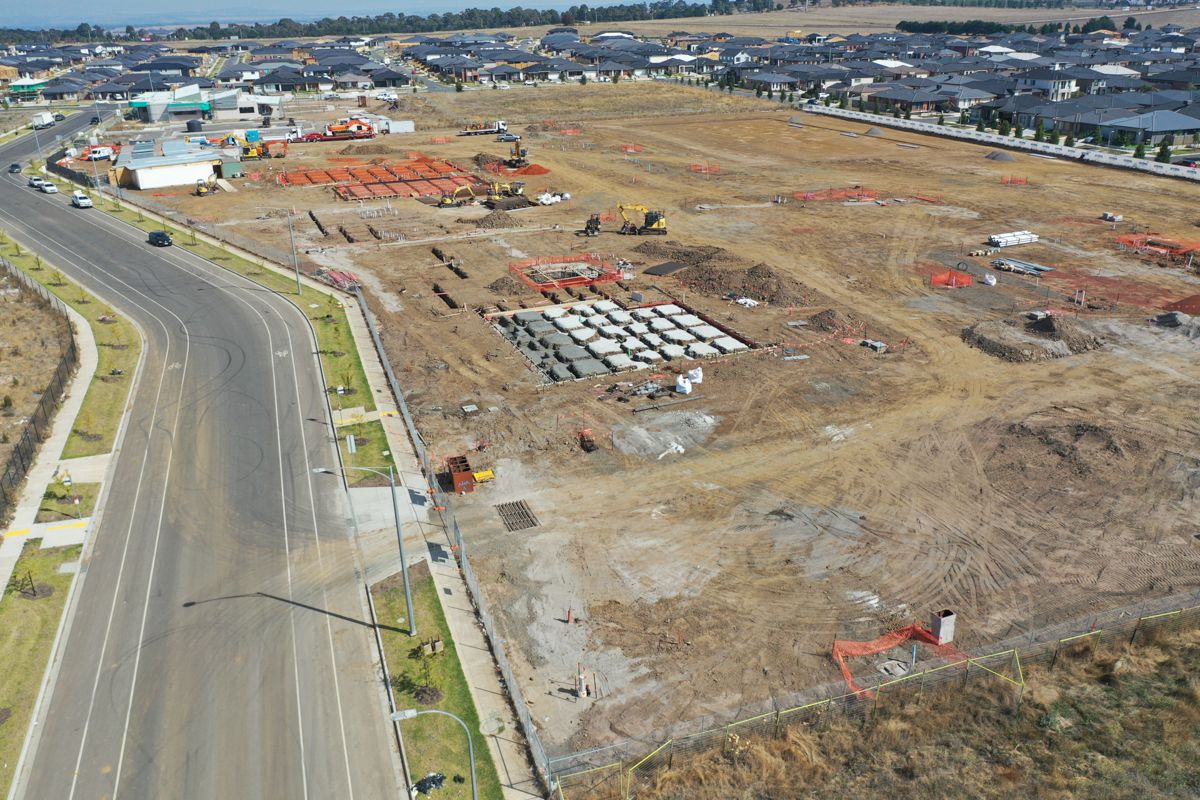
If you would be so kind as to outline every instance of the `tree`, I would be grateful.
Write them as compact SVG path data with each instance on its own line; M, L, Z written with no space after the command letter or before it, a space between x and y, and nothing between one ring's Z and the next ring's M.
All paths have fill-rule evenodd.
M460 81L455 81L455 91L460 93L464 91L464 84Z
M1052 129L1049 134L1048 142L1053 145L1058 145L1060 137L1058 132L1056 129Z
M131 39L137 39L137 32L135 28L131 24L126 26L125 33L126 38Z
M1155 157L1155 161L1161 163L1170 163L1172 152L1172 150L1166 138L1161 143L1159 150Z
M562 13L560 17L560 24L563 26L572 26L575 22L575 16L569 11Z
M937 120L937 125L941 126L945 126L945 118L944 114L939 113Z
M774 95L772 87L768 87L767 94L767 98L768 100L772 100L774 99Z
M847 109L847 96L844 94L842 94L839 100L838 107L840 109Z
M219 22L214 21L209 24L209 38L213 39L217 39L221 38L221 27Z
M1122 26L1123 30L1132 30L1136 29L1137 21L1134 16L1129 16L1124 22Z
M586 85L586 84L588 80L586 74L582 74L580 78L580 85Z
M1006 120L1001 119L998 125L998 134L1001 136L1009 136L1011 131L1011 124Z
M911 120L912 117L911 108L905 110L904 117L905 120Z
M902 115L902 111L901 106L897 103L893 104L892 112L893 118L900 119Z
M961 111L959 118L959 125L965 125L969 123L969 114L965 109Z
M872 106L871 113L876 114L880 114L880 108L879 101L875 98L872 102Z
M620 76L619 74L614 74L612 77L612 83L615 84L619 82Z
M1035 128L1034 141L1039 143L1044 141L1045 137L1045 129L1043 120L1039 119Z
M1073 133L1069 132L1066 137L1064 141L1064 146L1069 147L1076 147L1076 141Z
M982 116L978 120L975 130L978 132L984 132L985 128L984 120Z
M860 96L857 103L857 111L865 113L865 102L862 96Z
M1024 130L1022 126L1018 123L1014 125L1013 131L1013 135L1015 138L1022 139L1024 138Z
M756 88L755 93L756 97L761 98L762 96L762 88L759 84Z
M1094 129L1092 135L1092 143L1095 145L1101 145L1103 142L1103 133L1101 128L1097 125Z
M1134 153L1134 157L1140 159L1144 159L1146 156L1145 146L1144 142L1138 142Z
M76 33L79 38L87 40L90 40L92 33L92 27L86 22L81 24L76 28Z

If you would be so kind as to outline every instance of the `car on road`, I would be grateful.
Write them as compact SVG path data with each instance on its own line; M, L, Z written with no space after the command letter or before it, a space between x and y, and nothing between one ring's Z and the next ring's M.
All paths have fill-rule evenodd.
M339 99L339 95L335 93L326 93L323 99L328 100L334 100Z
M20 174L21 170L20 164L16 163L12 163L8 169L9 174Z
M63 121L67 118L62 114L60 113L56 113L55 115L54 113L54 120L57 121Z
M172 245L173 241L170 235L164 231L152 231L149 235L149 242L153 245L163 247Z
M49 181L45 181L39 185L38 189L44 193L50 194L59 193L57 186Z
M504 133L497 137L496 141L501 142L515 142L521 140L521 136L516 134L510 133Z
M90 121L90 124L98 124L101 122L101 118L98 116L93 116Z
M496 87L501 90L508 90L512 88L510 86L506 84L501 83L500 84L496 84Z
M524 83L525 86L531 86L536 87L537 85L536 81L532 80L525 80Z
M28 179L27 186L36 188L40 187L44 180L40 176L32 176Z
M77 189L71 196L71 204L78 208L89 208L93 207L93 202L87 194Z
M1182 160L1175 163L1179 166L1192 168L1200 167L1200 160L1189 159L1187 160Z

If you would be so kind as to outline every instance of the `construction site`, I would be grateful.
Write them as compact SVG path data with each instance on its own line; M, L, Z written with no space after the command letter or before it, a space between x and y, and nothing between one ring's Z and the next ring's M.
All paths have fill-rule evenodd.
M540 738L554 757L844 678L832 655L834 641L869 641L951 609L957 619L953 645L964 650L1066 619L1200 587L1198 382L1200 279L1192 257L1200 246L1194 188L1182 181L1022 153L991 159L994 148L810 114L763 101L708 107L702 88L670 87L694 113L590 119L578 110L602 85L538 90L561 95L571 123L518 119L504 92L472 92L482 120L504 118L517 144L469 134L431 106L405 106L417 129L357 142L300 140L229 181L231 191L129 190L290 253L289 226L301 259L358 277L421 437L446 466L445 485ZM887 653L847 659L853 674L876 674Z

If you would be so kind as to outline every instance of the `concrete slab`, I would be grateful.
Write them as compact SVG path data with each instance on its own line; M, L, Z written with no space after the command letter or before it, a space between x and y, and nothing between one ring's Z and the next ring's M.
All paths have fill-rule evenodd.
M649 322L648 325L650 330L657 333L664 333L668 331L678 330L674 323L667 319L656 319Z
M606 300L601 300L592 305L596 313L606 314L613 311L617 311L621 308L617 303Z
M684 329L688 329L692 327L705 324L703 320L699 317L691 314L682 314L677 316L672 317L671 320L677 327Z
M591 304L581 304L571 307L572 312L584 317L589 317L594 315L597 313Z
M593 359L583 359L572 364L570 368L573 373L578 377L589 377L606 375L610 374L609 368L600 361Z
M587 350L580 346L572 344L564 347L557 351L557 359L565 363L568 363L584 359L589 358L589 354Z
M653 333L647 333L639 337L646 345L652 348L658 348L664 345L665 341L659 336Z
M653 308L640 308L630 312L635 320L642 321L653 319L659 316Z
M546 319L552 321L568 314L568 310L561 308L546 308L541 313Z
M527 311L519 311L512 315L513 319L519 324L526 325L536 322L543 321L542 314L537 311Z
M577 343L583 343L597 337L597 334L595 330L588 328L583 328L579 330L570 331L571 338Z
M656 306L653 307L653 311L662 317L669 317L684 313L684 310L675 304L668 303Z
M647 345L645 344L639 339L635 337L627 337L621 344L623 349L628 352L633 352L645 349L647 349Z
M650 332L649 326L644 323L639 322L625 326L625 330L632 336L641 336Z
M646 363L659 363L663 361L663 356L659 353L653 350L644 350L634 354L634 359Z
M688 346L687 351L688 355L692 358L699 359L713 357L720 354L719 350L707 344L697 342Z
M556 328L560 331L567 333L584 328L584 324L577 316L561 317L553 322Z
M634 320L631 315L623 311L614 311L607 314L608 318L613 324L622 325L626 325L631 324Z
M604 358L604 364L614 371L623 371L633 369L640 366L638 362L623 354L617 354Z
M557 328L551 323L543 321L535 321L526 326L526 330L529 335L536 338L541 337L556 332Z
M703 323L702 325L694 326L687 331L701 341L709 342L721 337L725 334L717 328Z
M613 340L607 339L599 339L588 345L586 349L594 356L598 358L622 352L622 345Z
M732 337L723 337L713 341L711 345L724 353L729 353L748 350L749 346L742 342Z
M599 334L607 338L613 339L624 338L625 332L622 327L610 324L607 324L599 329Z
M663 331L662 338L670 343L680 345L688 344L695 341L695 337L683 330L677 330Z
M540 340L542 346L549 349L558 349L572 344L572 339L567 335L560 333L554 333L546 336Z
M660 348L659 351L663 358L668 361L681 359L686 356L686 350L683 346L671 344L667 344Z

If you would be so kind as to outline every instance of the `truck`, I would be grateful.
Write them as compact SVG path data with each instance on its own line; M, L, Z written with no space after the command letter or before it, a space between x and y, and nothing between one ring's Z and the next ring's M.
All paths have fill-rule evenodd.
M310 142L364 139L375 138L376 130L372 124L364 120L356 118L346 118L325 126L323 132L304 134L299 127L290 130L287 139L292 142Z
M465 129L460 131L459 136L465 136L488 135L504 133L508 130L506 121L496 121L488 123L482 123L475 125L470 125Z
M32 119L35 130L39 130L51 127L55 125L54 115L49 112L39 112L34 114Z

